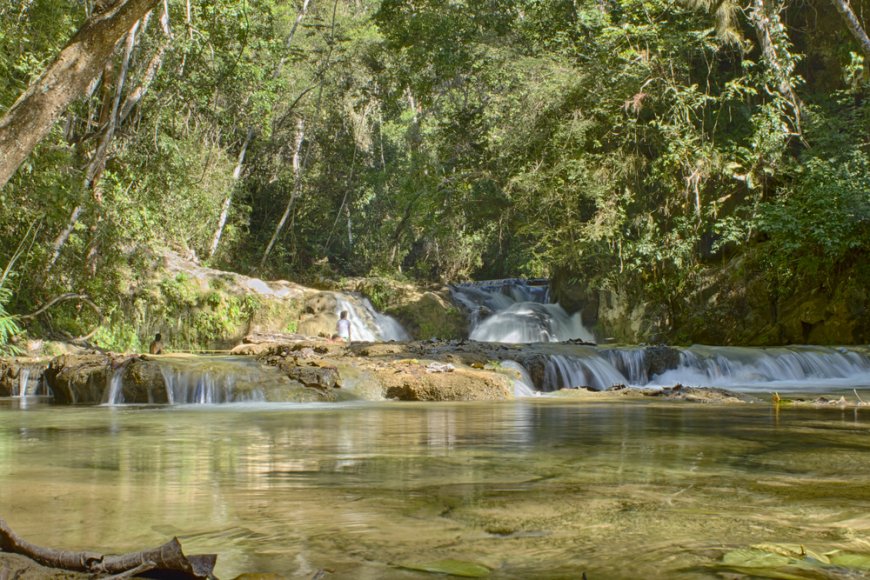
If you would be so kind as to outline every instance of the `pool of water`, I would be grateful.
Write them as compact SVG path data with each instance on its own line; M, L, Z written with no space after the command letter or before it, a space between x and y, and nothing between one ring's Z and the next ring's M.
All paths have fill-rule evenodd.
M431 575L412 569L435 560L454 559L489 567L492 578L626 578L721 578L710 568L727 550L756 543L792 542L827 549L870 550L870 409L773 409L767 404L716 406L654 402L588 403L541 399L508 402L437 404L383 403L328 405L253 404L167 407L55 407L31 402L25 410L10 399L0 400L0 517L31 542L54 547L119 552L157 545L177 534L188 553L218 553L217 576L228 579L245 572L271 572L290 578L309 578L324 569L328 578L425 578Z

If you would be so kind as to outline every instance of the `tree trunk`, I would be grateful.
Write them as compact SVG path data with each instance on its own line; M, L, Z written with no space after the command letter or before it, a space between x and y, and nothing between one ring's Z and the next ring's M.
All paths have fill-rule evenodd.
M46 270L50 270L55 264L58 259L62 249L72 232L83 210L83 205L78 205L73 210L70 216L67 226L58 236L53 244L52 255Z
M84 93L90 83L101 71L110 57L118 40L140 19L157 4L159 0L117 0L103 11L90 17L46 70L19 98L0 121L0 189L5 185L32 150L49 131L61 114L72 101Z
M138 84L125 99L120 111L118 121L118 125L123 125L127 118L146 93L162 65L164 55L172 39L172 33L169 24L169 16L168 7L165 0L164 1L164 8L160 19L161 27L164 33L164 38L157 49L146 67L146 69Z
M216 252L227 220L232 198L233 191L240 179L246 155L247 149L254 136L254 129L249 126L246 137L241 149L236 166L233 173L233 179L226 197L223 203L218 225L213 238L209 253L208 258L212 258Z
M845 21L848 28L858 42L866 59L870 62L870 38L868 36L850 5L846 0L832 0L834 5Z
M303 4L285 41L285 50L289 50L298 27L306 15L311 0L304 0ZM280 75L282 69L288 57L284 54L273 72L273 79L277 79Z
M795 133L801 134L802 101L795 91L792 83L793 63L788 61L786 57L779 52L783 45L777 43L777 38L773 31L774 24L778 30L782 25L779 14L780 9L771 8L769 4L770 0L752 0L752 9L750 13L750 18L755 28L761 46L763 59L773 72L778 85L776 88L788 103L794 114L793 122Z
M294 174L294 187L285 210L265 251L260 264L260 268L263 268L276 242L290 215L295 202L301 191L302 175L301 150L304 139L304 133L305 127L304 120L300 117L297 123L297 128L296 132L292 162Z
M92 552L78 552L48 548L29 543L15 534L4 520L0 519L0 547L4 551L23 555L44 566L62 570L95 574L103 576L107 574L123 574L131 571L142 572L150 570L175 573L172 577L204 579L211 578L216 561L217 555L185 555L177 538L153 549L117 555L108 555Z
M97 202L102 202L97 183L105 167L108 156L108 151L116 129L121 97L129 68L130 61L135 43L136 34L140 23L137 21L127 35L121 70L116 83L114 96L111 108L96 151L86 170L85 183L85 189L94 189Z

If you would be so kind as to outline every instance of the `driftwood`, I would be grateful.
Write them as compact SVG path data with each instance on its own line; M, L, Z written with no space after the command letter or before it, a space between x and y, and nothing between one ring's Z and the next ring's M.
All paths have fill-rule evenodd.
M118 579L127 578L146 572L171 572L173 578L205 579L211 578L217 556L212 554L185 556L177 537L160 546L149 550L118 555L105 555L94 552L74 552L42 547L27 542L16 535L4 520L0 519L0 549L25 556L44 566L70 571L93 574L97 577Z

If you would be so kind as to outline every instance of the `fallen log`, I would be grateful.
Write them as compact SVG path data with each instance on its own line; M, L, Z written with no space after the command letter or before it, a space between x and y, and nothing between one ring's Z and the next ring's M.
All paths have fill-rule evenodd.
M117 555L105 555L94 552L83 551L79 552L53 549L35 545L24 540L15 534L3 519L0 519L0 549L25 556L44 566L63 570L93 574L97 578L126 578L145 572L173 572L173 578L194 579L211 579L217 556L213 554L185 556L177 537L153 549Z

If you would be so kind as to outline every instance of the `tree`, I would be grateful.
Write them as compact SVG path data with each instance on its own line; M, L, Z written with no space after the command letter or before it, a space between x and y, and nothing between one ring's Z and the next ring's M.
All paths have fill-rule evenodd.
M59 116L73 100L82 95L94 78L98 75L113 52L117 41L141 18L157 4L159 0L116 0L90 17L42 74L25 91L0 121L0 189L5 185L32 150L48 132Z
M847 0L832 0L834 5L845 21L848 28L858 42L866 58L870 60L870 39L858 19Z

